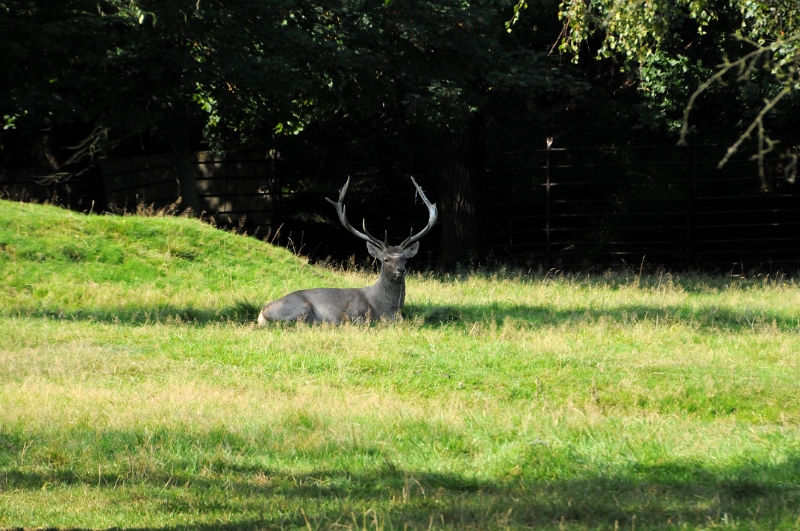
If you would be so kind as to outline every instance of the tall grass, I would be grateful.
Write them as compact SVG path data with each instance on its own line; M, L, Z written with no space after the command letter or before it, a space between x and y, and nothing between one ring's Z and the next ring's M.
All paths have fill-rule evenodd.
M286 251L183 218L86 216L43 206L1 203L0 212L0 527L98 528L351 529L678 529L683 528L800 529L800 295L796 281L779 276L753 280L677 275L538 276L504 271L449 276L411 275L404 322L341 326L253 325L258 305L294 289L315 286L357 286L373 282L372 274L312 267Z

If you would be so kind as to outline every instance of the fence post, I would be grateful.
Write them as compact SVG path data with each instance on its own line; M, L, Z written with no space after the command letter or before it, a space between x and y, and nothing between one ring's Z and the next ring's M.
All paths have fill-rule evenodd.
M692 252L692 245L693 205L693 145L690 141L687 146L687 174L685 204L686 216L685 222L686 228L686 241L685 258L687 267L691 266Z
M546 257L546 265L549 269L551 262L551 191L552 169L552 154L551 147L553 142L553 138L547 138L546 167L546 247L545 251Z

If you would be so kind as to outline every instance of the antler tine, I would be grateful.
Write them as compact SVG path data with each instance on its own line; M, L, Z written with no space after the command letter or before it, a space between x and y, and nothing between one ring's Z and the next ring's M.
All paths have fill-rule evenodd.
M328 197L324 198L335 207L340 221L347 230L359 238L369 242L385 250L385 245L377 239L372 236L366 231L365 222L363 224L365 234L353 228L348 221L346 215L346 209L343 204L343 200L346 194L349 184L350 178L349 175L347 180L340 192L339 200L335 202Z
M388 246L387 242L382 242L370 234L366 228L365 219L362 218L362 227L367 236L369 237L371 242L379 246L385 251ZM387 233L388 235L388 230Z
M403 241L400 245L402 249L416 242L417 241L430 231L437 219L438 215L438 211L435 204L431 204L420 187L411 175L411 179L416 189L416 191L428 208L429 212L429 219L425 228L417 234L413 236L413 227L412 232L407 239Z

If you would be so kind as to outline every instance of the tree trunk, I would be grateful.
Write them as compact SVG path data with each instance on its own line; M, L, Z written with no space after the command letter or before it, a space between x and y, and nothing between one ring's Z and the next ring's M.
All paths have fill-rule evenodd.
M486 168L486 153L483 118L478 116L470 121L468 129L462 133L444 133L441 143L441 177L439 189L440 215L442 229L439 261L436 269L441 272L451 271L459 264L463 266L476 265L485 259L488 248L488 225L485 206Z
M191 150L191 140L187 114L184 108L176 106L171 116L172 121L168 129L172 150L179 190L182 201L180 205L182 209L191 209L194 216L201 214L197 187L195 162Z

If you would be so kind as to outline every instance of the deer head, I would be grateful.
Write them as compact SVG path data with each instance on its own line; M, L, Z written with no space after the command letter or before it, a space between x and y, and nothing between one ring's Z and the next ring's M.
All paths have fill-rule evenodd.
M419 248L419 239L429 232L437 219L438 213L436 205L431 203L412 176L411 179L419 195L429 210L429 219L426 227L415 235L412 228L408 237L397 246L388 246L388 234L386 234L383 242L371 235L366 227L365 220L362 220L363 232L356 230L348 221L346 215L346 208L343 203L349 184L349 177L340 192L339 200L335 202L329 198L325 199L336 207L336 211L340 221L347 230L359 238L365 241L369 254L380 261L382 265L382 275L392 282L403 282L405 277L405 264L406 260L416 255Z

